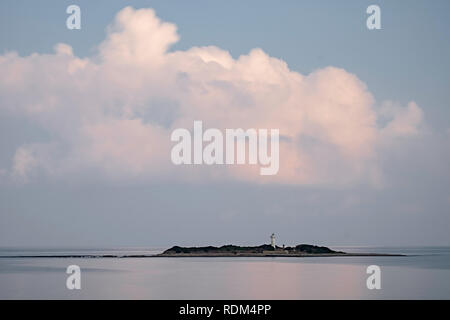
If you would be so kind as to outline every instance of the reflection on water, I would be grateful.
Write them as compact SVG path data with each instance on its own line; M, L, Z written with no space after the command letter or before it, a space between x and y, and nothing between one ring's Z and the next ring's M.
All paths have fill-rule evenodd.
M333 248L350 252L370 252L403 253L412 255L407 257L338 257L306 258L121 258L87 259L57 258L0 258L0 299L47 299L51 298L76 299L276 299L450 299L450 247L443 248ZM366 285L366 267L372 264L380 265L382 272L382 290L367 290ZM67 277L66 269L69 264L79 265L82 271L81 290L68 290L65 285ZM97 249L91 251L100 253L109 252L130 252L153 253L147 250L129 249ZM1 250L0 255L23 254L23 251ZM37 253L55 253L54 250L42 250ZM86 253L86 250L77 249L75 253Z

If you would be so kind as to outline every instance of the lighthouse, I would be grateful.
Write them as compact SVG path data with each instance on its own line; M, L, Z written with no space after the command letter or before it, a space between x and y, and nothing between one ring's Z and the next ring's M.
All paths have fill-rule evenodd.
M275 240L275 235L273 232L270 238L271 238L271 246L275 249L276 249Z

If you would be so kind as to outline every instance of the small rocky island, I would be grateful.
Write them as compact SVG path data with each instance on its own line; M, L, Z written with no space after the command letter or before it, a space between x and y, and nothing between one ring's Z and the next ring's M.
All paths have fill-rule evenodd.
M185 247L175 246L158 255L162 257L300 257L323 256L393 256L395 255L370 253L348 253L340 251L335 251L327 247L306 244L302 244L292 247L285 247L273 246L268 244L264 244L259 246L246 246L226 245L219 247L210 246L202 247Z
M271 244L265 244L258 246L246 246L226 245L219 247L210 246L202 247L185 247L175 246L155 256L164 257L304 257L319 256L323 257L330 256L402 256L395 254L361 253L348 253L340 251L335 251L327 247L307 244L301 244L293 247L287 246L280 247L275 244L275 234L270 235Z
M264 244L259 246L246 246L226 245L219 247L210 246L202 247L185 247L175 246L164 251L160 256L189 256L193 257L206 256L287 256L323 255L344 255L347 253L332 250L326 247L317 246L305 244L298 245L294 247L284 247L272 246L268 244Z

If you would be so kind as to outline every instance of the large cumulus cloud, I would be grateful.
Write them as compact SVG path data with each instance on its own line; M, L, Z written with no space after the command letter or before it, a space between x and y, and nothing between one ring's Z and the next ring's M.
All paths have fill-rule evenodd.
M414 101L402 107L388 101L378 105L364 83L351 73L339 68L325 67L306 75L290 70L284 61L274 58L257 48L235 59L225 50L213 46L195 47L185 51L170 51L170 47L179 39L175 25L160 20L152 9L135 10L128 7L119 12L94 56L82 59L74 55L71 47L65 44L56 44L54 54L34 54L24 57L12 52L0 56L0 113L25 118L46 132L47 138L18 145L11 157L11 168L0 168L1 179L31 180L36 172L52 177L68 179L84 172L96 172L98 176L122 179L180 179L190 181L208 181L222 179L303 184L344 184L356 182L380 183L383 173L378 160L378 154L393 145L388 142L403 137L413 137L420 133L424 114ZM175 167L170 161L171 131L180 127L192 128L194 120L203 120L204 127L229 128L279 128L281 136L279 173L275 176L261 178L258 168L253 166L192 166Z

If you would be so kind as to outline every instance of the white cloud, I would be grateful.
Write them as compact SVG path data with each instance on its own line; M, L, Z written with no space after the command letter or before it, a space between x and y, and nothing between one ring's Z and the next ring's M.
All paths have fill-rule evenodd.
M18 148L14 156L13 163L12 174L14 178L20 181L24 182L28 180L28 176L31 170L32 170L37 166L38 162L33 151L33 147L27 147L23 146Z
M404 108L395 104L391 102L386 102L381 109L381 114L388 117L392 119L386 126L382 131L382 134L392 136L411 136L419 134L419 129L423 121L423 111L418 107L416 103L411 102Z
M381 174L376 160L381 139L417 134L423 119L422 110L413 101L406 107L383 107L379 115L374 105L374 98L363 83L354 75L342 69L327 67L305 75L290 70L284 61L269 56L262 49L254 49L248 54L235 59L226 51L213 46L192 48L185 51L168 52L169 47L179 39L175 25L160 20L151 9L135 10L129 7L119 12L104 41L99 45L98 55L84 59L74 56L72 48L66 44L55 45L55 54L33 54L24 58L9 52L0 58L0 112L10 112L29 119L49 132L52 139L47 144L53 146L40 152L19 146L15 155L12 171L15 176L26 177L35 169L40 168L49 173L64 176L94 168L101 174L113 177L151 179L155 177L171 179L233 179L301 184L322 183L351 183L357 181L378 182ZM174 167L170 160L170 133L177 127L192 127L194 120L202 120L205 126L221 128L279 128L283 138L280 148L280 170L277 176L261 178L256 167L246 166L218 167ZM390 117L389 123L381 127L376 123L380 115Z

